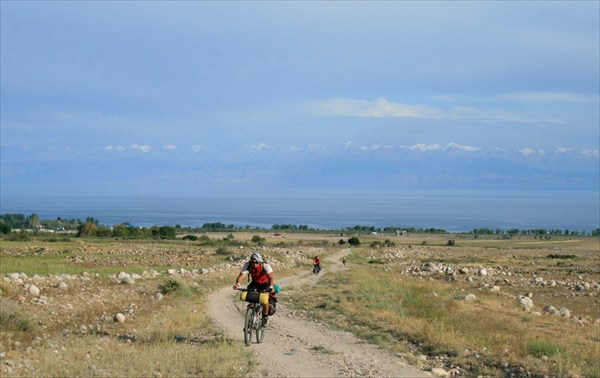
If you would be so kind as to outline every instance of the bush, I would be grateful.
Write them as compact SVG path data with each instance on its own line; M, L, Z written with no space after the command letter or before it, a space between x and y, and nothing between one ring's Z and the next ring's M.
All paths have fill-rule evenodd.
M97 231L97 227L94 223L90 222L85 222L78 227L78 231L77 236L80 237L95 236Z
M358 237L350 237L352 238L348 239L348 243L352 246L356 246L360 245L360 241Z
M254 235L251 240L251 242L257 244L261 245L265 243L266 239L261 237L258 235Z
M33 328L31 323L27 315L20 310L18 305L13 301L2 298L0 301L0 327L2 330L25 331L29 331Z
M11 226L5 223L1 222L0 225L0 233L4 234L6 235L10 233L12 229Z
M182 240L186 240L195 241L199 238L198 237L194 235L185 235L182 239Z
M176 230L174 227L170 226L160 226L158 230L158 237L161 239L171 239L171 240L176 238Z
M188 287L178 280L173 278L169 278L158 286L159 292L164 295L172 293L177 294L182 294L184 295L189 294L190 290Z
M14 241L30 241L30 237L27 231L21 231L19 232L12 232L7 236L7 240Z
M447 245L448 246L455 246L455 240L448 240Z
M568 255L554 254L550 254L545 257L552 259L576 259L577 257L578 256L572 255Z

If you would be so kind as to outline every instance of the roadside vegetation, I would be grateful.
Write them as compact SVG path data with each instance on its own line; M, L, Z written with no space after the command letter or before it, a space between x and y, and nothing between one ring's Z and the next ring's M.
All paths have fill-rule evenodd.
M0 370L1 376L128 376L137 377L184 376L238 377L252 375L259 363L241 341L226 339L205 314L205 297L212 291L230 284L250 250L260 249L282 277L310 269L312 256L321 255L324 274L328 272L326 257L342 248L351 248L345 271L321 276L316 286L283 288L279 302L317 321L353 332L367 342L391 349L412 363L426 368L441 367L462 376L600 377L600 269L599 238L588 236L555 236L550 240L533 235L516 235L508 239L492 235L443 234L349 233L299 233L250 230L246 232L178 232L176 239L149 239L85 237L30 234L27 240L10 240L9 234L0 239ZM570 317L552 315L543 310L548 305L570 309ZM516 299L529 295L536 306L524 311ZM126 283L118 277L124 272L136 283ZM118 313L124 315L124 322L116 321ZM312 349L327 354L321 345ZM31 285L41 289L37 296Z
M378 344L404 356L416 364L423 364L423 359L468 376L600 377L600 303L599 299L600 259L597 240L576 239L550 245L543 242L529 243L527 250L521 245L525 241L497 244L493 248L432 246L424 247L380 247L386 243L373 241L369 247L355 248L347 263L349 269L335 275L325 275L313 288L294 288L289 296L290 303L322 322L353 332L368 342ZM489 284L476 278L470 283L465 276L450 274L448 269L470 268L472 275L482 265L498 274ZM570 309L571 315L567 318L546 314L543 308L552 302ZM524 311L517 301L520 296L529 294L537 305L532 310ZM579 293L577 287L566 282L581 282L592 281L594 290ZM544 277L546 281L561 282L566 288L536 284L536 277ZM477 239L464 244L478 244ZM471 293L473 300L464 298Z

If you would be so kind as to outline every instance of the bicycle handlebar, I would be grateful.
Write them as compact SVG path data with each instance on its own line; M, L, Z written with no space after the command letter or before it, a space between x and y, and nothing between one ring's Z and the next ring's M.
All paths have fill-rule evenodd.
M264 293L270 293L271 291L270 289L266 290L260 290L252 289L248 290L247 288L238 288L233 290L244 291L254 291Z

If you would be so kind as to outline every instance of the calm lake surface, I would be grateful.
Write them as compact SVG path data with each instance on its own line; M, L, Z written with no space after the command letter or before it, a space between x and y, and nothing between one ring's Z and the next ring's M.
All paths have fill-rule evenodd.
M157 197L33 197L3 196L0 200L0 213L37 214L41 219L74 218L84 220L88 217L93 217L103 224L112 225L128 222L134 225L147 227L157 225L201 226L205 223L220 222L228 225L270 228L273 224L292 224L324 229L340 229L357 225L381 227L390 226L424 228L441 228L453 232L471 231L476 228L507 229L555 229L577 231L589 231L600 227L600 202L599 193L594 191L490 191L486 192L454 191L298 191L266 196L251 195L243 196L219 196L187 198Z

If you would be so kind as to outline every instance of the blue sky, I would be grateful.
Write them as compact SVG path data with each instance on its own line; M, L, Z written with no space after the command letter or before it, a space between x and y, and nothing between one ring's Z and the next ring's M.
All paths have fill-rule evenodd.
M600 135L600 6L598 1L468 2L70 2L1 1L1 194L187 195L311 189L531 189L598 190Z

